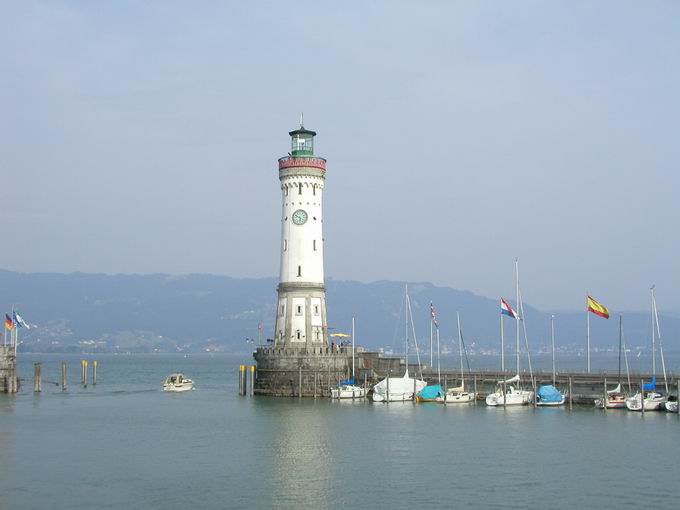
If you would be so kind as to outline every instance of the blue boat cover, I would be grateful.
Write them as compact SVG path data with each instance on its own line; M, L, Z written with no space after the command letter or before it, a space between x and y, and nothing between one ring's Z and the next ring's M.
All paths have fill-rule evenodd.
M656 378L657 377L653 376L652 380L648 383L643 384L643 387L644 391L652 391L656 389Z
M422 389L418 394L422 398L428 400L434 400L436 397L445 395L442 386L437 384L435 385L429 385Z
M341 380L340 382L340 385L356 385L356 381L355 377L350 378L345 380Z
M562 399L562 394L552 385L543 385L538 389L537 394L538 400L541 402L560 402Z

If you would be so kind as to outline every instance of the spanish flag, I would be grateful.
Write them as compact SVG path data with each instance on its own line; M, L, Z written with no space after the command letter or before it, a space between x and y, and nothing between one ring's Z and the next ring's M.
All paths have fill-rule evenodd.
M590 296L587 296L587 311L591 312L608 320L609 316L609 312L607 308L598 302Z
M12 330L14 327L13 321L12 320L7 313L5 316L6 317L5 324L5 329L10 330Z

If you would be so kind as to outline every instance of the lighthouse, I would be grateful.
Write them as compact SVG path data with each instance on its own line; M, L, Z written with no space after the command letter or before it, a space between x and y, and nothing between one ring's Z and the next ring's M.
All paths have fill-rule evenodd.
M281 214L280 275L277 291L278 296L274 343L277 348L301 348L309 350L316 347L326 347L328 343L323 257L324 248L323 227L323 194L325 182L326 160L314 155L314 142L315 132L304 128L301 118L300 128L290 132L291 148L289 155L278 160L278 169L282 201Z

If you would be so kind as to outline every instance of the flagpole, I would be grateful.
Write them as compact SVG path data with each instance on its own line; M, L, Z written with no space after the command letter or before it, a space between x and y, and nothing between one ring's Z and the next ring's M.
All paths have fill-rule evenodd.
M587 302L586 312L587 324L587 372L590 373L591 371L590 347L590 324L589 317L588 300Z
M505 369L504 348L504 329L503 314L501 309L500 318L500 322L501 344L501 370L504 374L505 373Z
M438 383L441 384L441 379L440 358L440 335L438 326L436 330L437 352L438 356L437 357L438 380Z
M431 310L430 331L430 367L434 366L433 365L433 319L432 315L433 305L431 301Z

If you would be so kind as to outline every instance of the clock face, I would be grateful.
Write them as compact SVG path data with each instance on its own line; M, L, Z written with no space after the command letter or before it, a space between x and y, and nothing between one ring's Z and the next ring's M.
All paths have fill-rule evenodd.
M302 225L306 222L308 218L307 214L304 210L300 209L298 210L297 210L293 213L292 218L293 222L297 225Z

